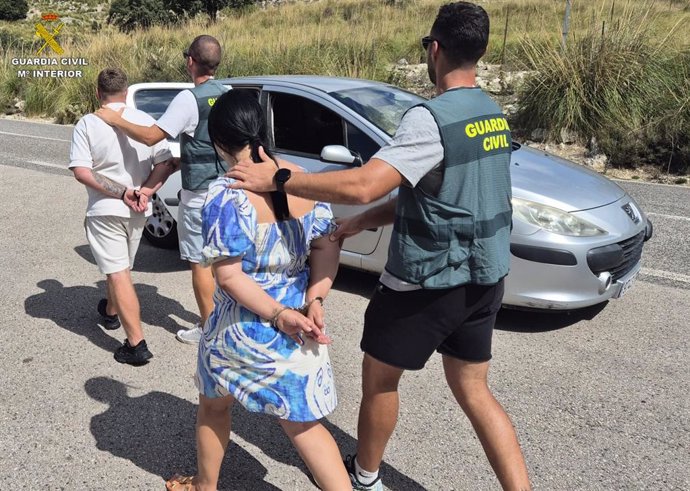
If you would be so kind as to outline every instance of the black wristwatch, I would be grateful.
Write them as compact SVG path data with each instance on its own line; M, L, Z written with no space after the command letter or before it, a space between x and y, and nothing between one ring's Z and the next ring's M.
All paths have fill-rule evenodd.
M275 174L274 177L276 184L277 191L284 192L284 187L286 182L290 179L291 175L291 170L286 168L279 168Z

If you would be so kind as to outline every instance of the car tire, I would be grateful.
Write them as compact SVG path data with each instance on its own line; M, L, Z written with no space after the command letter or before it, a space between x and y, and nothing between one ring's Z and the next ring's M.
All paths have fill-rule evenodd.
M158 248L171 249L175 249L179 247L178 243L177 226L175 219L170 214L158 196L154 195L152 198L152 215L148 218L143 231L144 236L150 244Z

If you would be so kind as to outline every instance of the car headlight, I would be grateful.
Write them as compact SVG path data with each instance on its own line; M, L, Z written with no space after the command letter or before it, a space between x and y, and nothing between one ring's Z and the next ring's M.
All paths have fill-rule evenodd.
M598 227L572 214L559 209L534 202L517 198L512 198L513 210L513 216L518 218L528 223L542 228L547 231L560 235L588 237L605 234L606 232Z

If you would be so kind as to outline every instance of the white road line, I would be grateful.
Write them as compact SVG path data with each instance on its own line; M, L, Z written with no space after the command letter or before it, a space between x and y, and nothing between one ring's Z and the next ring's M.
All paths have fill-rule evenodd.
M15 123L25 124L30 125L49 125L61 127L72 127L75 125L69 124L63 124L55 123L48 121L40 120L20 119L4 118L0 118L5 121L9 121Z
M41 139L52 141L65 142L69 143L71 141L69 140L59 139L47 137L32 135L25 134L21 134L9 132L0 131L0 134L14 136L26 137L30 138Z
M665 218L681 220L686 221L690 221L690 217L679 216L662 214L651 212L652 213L647 213L648 216L653 216Z
M66 165L55 164L41 161L27 161L27 163L35 165L61 169L66 170L68 170Z
M625 183L629 183L635 185L643 185L656 186L669 187L677 189L682 189L689 190L690 188L688 185L672 184L649 182L642 181L629 179L615 178L604 176L610 180Z
M646 268L641 268L640 272L645 275L660 278L667 279L683 283L690 285L690 276L682 274L665 271Z

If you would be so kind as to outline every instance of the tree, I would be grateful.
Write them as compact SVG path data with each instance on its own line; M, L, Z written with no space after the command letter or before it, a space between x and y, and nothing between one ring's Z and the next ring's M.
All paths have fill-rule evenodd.
M173 11L166 9L161 0L113 0L110 7L107 22L117 25L121 31L128 32L138 28L147 28L153 25L158 25L172 23L176 21L176 15Z
M164 9L172 12L181 17L188 18L192 18L203 9L203 0L162 0Z
M24 19L28 12L29 8L26 0L0 0L0 20L6 20L11 21Z
M241 9L255 4L257 0L112 0L108 16L108 22L116 25L123 31L127 32L139 28L146 28L154 25L171 24L187 18L191 18L201 12L207 14L211 21L215 21L219 10L226 7L236 9ZM0 0L1 3L12 0Z
M257 0L200 0L203 5L203 10L209 17L212 22L217 21L217 12L226 7L239 10L248 7L257 3Z

